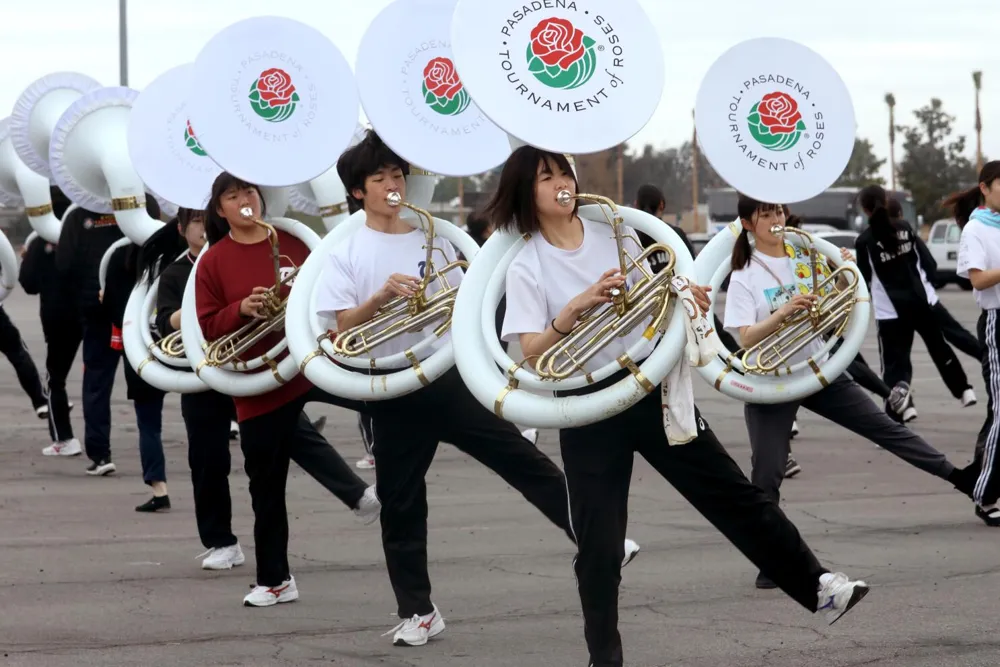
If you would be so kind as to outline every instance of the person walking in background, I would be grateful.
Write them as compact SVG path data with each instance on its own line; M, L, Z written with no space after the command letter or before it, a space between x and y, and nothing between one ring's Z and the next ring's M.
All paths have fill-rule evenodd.
M39 373L35 364L17 326L13 323L2 304L0 304L0 353L3 353L14 368L20 385L31 401L35 414L42 419L47 419L49 411L47 398L43 389Z
M56 265L57 246L37 236L23 251L19 277L19 282L27 294L39 296L39 314L46 346L46 413L52 444L41 450L45 456L79 456L82 452L81 444L74 434L70 418L70 411L74 405L68 401L66 381L82 341L82 330L68 286L59 276ZM52 186L50 192L54 215L60 220L71 203L58 187Z

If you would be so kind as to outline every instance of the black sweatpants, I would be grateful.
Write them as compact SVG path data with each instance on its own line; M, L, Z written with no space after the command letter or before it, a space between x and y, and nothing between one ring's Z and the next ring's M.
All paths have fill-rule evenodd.
M238 541L232 530L232 504L228 478L231 468L230 442L229 438L233 398L211 390L206 392L181 395L181 411L186 427L188 442L188 460L191 473L197 527L202 544L207 548L220 548L234 545Z
M985 434L982 451L977 449L976 461L981 462L981 472L973 493L974 500L981 506L989 506L997 503L1000 498L1000 459L997 455L998 441L1000 437L1000 415L996 414L1000 406L1000 341L1000 333L998 333L998 310L984 310L979 319L977 328L979 339L983 349L982 362L982 370L988 396L988 404L985 422L981 433Z
M390 581L396 597L399 618L432 613L431 587L427 566L427 492L425 477L440 441L450 443L496 473L574 540L569 515L565 477L553 462L520 434L516 426L497 417L478 402L463 383L457 369L453 368L432 384L406 396L367 404L373 415L376 492L382 504L381 515L382 539ZM616 551L623 552L624 532ZM622 552L614 571L621 568Z
M561 451L569 489L573 526L580 547L574 564L584 616L584 631L593 667L620 667L623 663L623 649L618 627L618 593L628 514L628 499L635 452L641 454L680 494L767 576L808 611L816 612L820 576L826 572L796 529L774 500L749 481L698 413L698 438L685 445L669 445L663 426L660 390L656 390L626 411L593 425L560 430ZM622 378L621 372L590 389L595 391Z
M10 319L4 308L0 304L0 353L4 354L14 368L20 384L22 388L32 402L32 407L36 409L47 404L47 400L37 368L24 341L18 329Z
M83 360L84 364L83 385L83 405L85 425L85 450L87 455L93 462L111 459L110 433L111 425L111 396L121 352L111 347L111 321L102 309L96 309L93 313L87 315L83 322Z
M939 300L935 305L931 307L945 340L963 353L978 360L982 358L983 349L978 339L956 320Z
M899 311L899 318L888 320L878 320L877 325L879 345L883 368L883 381L891 388L901 381L912 384L912 375L911 352L914 334L919 334L924 341L930 355L947 387L954 397L960 398L965 390L971 386L965 373L953 350L944 339L940 325L930 308L903 312Z
M82 342L82 327L80 322L72 313L69 317L54 313L46 314L46 310L43 306L41 321L47 348L46 363L46 382L48 391L49 419L49 430L53 442L64 442L74 438L73 428L71 423L66 381Z
M304 405L310 402L321 402L360 411L365 404L336 397L313 387L309 392L269 413L240 422L240 442L244 457L255 520L254 525L258 585L272 587L280 585L291 576L287 555L288 523L285 494L289 463L293 461L330 491L349 508L355 509L368 486L315 429L303 411Z

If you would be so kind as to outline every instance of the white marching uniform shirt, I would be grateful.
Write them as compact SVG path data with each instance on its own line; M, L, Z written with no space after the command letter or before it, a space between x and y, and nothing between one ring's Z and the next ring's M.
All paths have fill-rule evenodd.
M958 256L957 273L960 277L968 279L970 270L979 270L983 271L1000 268L1000 228L996 227L972 218L965 226L961 234L960 245ZM1000 285L996 285L984 290L973 289L974 297L979 307L984 310L1000 309Z
M405 234L389 234L377 231L365 225L331 252L318 287L315 307L321 317L329 317L335 325L337 312L356 308L365 303L384 286L391 275L397 273L423 279L426 260L425 233L417 229ZM403 334L375 348L371 354L363 357L384 357L405 351L425 339L441 321L434 321L423 331ZM457 259L457 254L452 244L438 235L434 241L436 250L431 258L437 271ZM417 355L421 362L450 341L450 329L441 338ZM464 273L457 268L447 272L446 277L452 287L460 285ZM425 294L429 296L441 290L440 280L436 280L428 286Z
M558 248L548 243L540 232L532 235L510 265L506 278L506 308L501 337L506 342L519 342L520 334L539 334L544 332L570 301L595 283L605 271L620 266L614 234L608 225L581 218L584 235L581 246L571 250ZM662 394L665 427L670 444L683 444L697 437L693 390L689 367L683 356L664 382ZM645 326L639 325L626 336L615 338L572 375L591 373L615 361L643 337ZM625 251L636 257L643 250L631 229L623 226ZM643 276L637 268L627 275L626 290ZM644 354L637 355L639 361L651 351L661 336L658 332L648 344Z

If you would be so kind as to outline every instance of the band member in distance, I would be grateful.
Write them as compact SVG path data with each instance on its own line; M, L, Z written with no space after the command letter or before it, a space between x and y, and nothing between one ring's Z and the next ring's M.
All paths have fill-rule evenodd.
M948 481L964 493L971 496L974 476L979 470L955 468L943 454L881 410L848 375L842 374L821 390L803 399L773 404L745 404L744 410L752 451L752 481L777 502L789 452L789 429L800 405L821 416L868 439L918 468ZM798 276L795 262L787 255L783 235L770 232L772 225L785 225L784 213L781 205L765 204L741 194L737 210L744 227L732 254L732 276L726 300L725 324L739 339L745 348L752 347L776 331L787 318L810 307L818 298L810 292L811 280ZM813 357L823 348L823 340L814 340L789 358L788 363L793 365ZM757 579L758 588L774 588L773 578L762 570ZM851 260L850 250L842 249L843 260ZM750 244L750 234L754 235L755 247ZM815 358L820 365L826 358Z
M397 601L400 622L391 632L395 646L421 646L445 630L445 623L432 599L427 564L427 502L425 477L440 441L448 442L497 473L573 540L567 508L565 478L557 466L518 432L517 428L484 408L467 389L455 367L428 386L401 397L367 403L373 417L377 494L381 502L382 539L388 573ZM399 219L400 208L388 205L387 195L397 192L405 201L408 164L388 148L371 130L362 141L341 155L336 167L349 197L364 208L367 223L331 253L318 293L316 307L320 317L336 317L338 331L345 331L370 320L381 306L396 296L411 296L418 285L426 256L424 232ZM426 336L425 331L403 335L376 348L377 357L407 351ZM440 266L456 260L456 249L443 237L436 237ZM624 553L624 533L619 541L615 571L635 553ZM462 272L456 269L446 274L451 285L461 284ZM450 344L450 333L434 346ZM436 283L428 287L432 294L441 287Z
M285 490L290 460L299 465L363 519L370 523L378 517L379 503L373 488L366 485L310 423L302 409L307 402L318 401L358 410L362 404L333 397L313 387L302 374L268 393L235 399L240 429L240 438L255 516L254 533L257 561L256 585L244 599L245 606L267 606L296 600L300 596L288 562L288 521L285 503ZM208 342L236 331L252 319L263 320L264 293L274 289L274 269L268 230L242 216L241 209L250 208L255 219L266 214L259 188L225 172L216 177L205 213L207 238L209 243L196 274L196 302L199 321ZM305 261L309 249L292 235L277 230L282 263L281 274L286 276ZM260 341L246 353L248 359L265 353L284 337L282 328ZM279 296L286 299L291 286L286 282Z
M994 381L1000 379L1000 335L997 324L1000 307L1000 161L991 161L984 166L980 173L977 186L951 196L945 204L954 209L955 219L962 228L957 270L960 277L967 278L973 285L976 302L982 310L977 326L980 343L983 349L982 362L983 375L988 394L988 406L986 420L981 433L985 434L983 451L978 458L982 461L982 471L974 486L973 497L976 507L976 514L988 525L994 527L1000 526L1000 460L997 456L997 444L1000 439L1000 401Z
M578 540L578 552L574 564L584 616L584 633L593 667L620 667L624 660L618 621L619 562L622 556L634 455L639 453L750 560L772 577L786 593L811 612L825 611L831 624L853 607L868 591L868 585L822 567L775 501L748 481L694 407L697 436L686 444L670 444L665 433L660 391L656 389L626 411L591 425L560 430L560 445L569 491L573 526ZM519 342L525 356L537 355L564 338L587 308L610 301L609 288L623 286L627 277L619 275L617 246L604 224L578 218L576 206L560 206L556 195L562 191L577 192L578 183L564 155L524 146L511 153L502 172L498 189L487 210L499 228L532 236L510 266L506 280L508 302L503 331L505 340ZM641 326L624 338L616 338L584 367L587 372L598 369L626 352L643 332ZM565 394L591 393L621 380L629 372L624 370L591 387ZM693 290L703 311L710 305L704 290ZM690 381L682 389L694 398Z

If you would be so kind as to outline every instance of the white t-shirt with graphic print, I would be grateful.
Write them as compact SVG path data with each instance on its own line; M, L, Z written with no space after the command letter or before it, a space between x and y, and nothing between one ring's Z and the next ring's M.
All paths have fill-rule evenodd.
M362 227L345 242L338 245L330 255L320 281L316 297L316 308L319 316L331 318L331 327L336 327L336 311L353 309L368 301L386 282L392 274L397 273L422 278L426 263L425 234L417 229L405 234L388 234L377 231L367 226ZM377 347L370 356L383 357L405 351L430 335L441 321L437 320L423 331L404 334ZM439 270L457 258L457 254L450 242L439 236L435 239L436 250L432 258L435 269ZM450 330L436 343L417 355L422 361L450 340ZM445 274L449 284L454 287L460 284L464 273L459 269L454 269ZM442 288L437 280L428 286L426 294L430 296Z
M794 294L809 294L812 290L812 272L809 260L803 250L786 243L786 252L795 256L772 257L755 251L750 262L745 268L732 272L726 299L724 326L739 341L741 327L754 325L766 319L773 313L790 301ZM790 364L796 364L817 354L825 345L825 341L818 339L811 342L790 358ZM817 282L821 282L831 272L827 264L818 261ZM826 357L815 360L820 364Z
M972 219L966 224L961 235L957 266L957 273L960 277L968 279L970 270L977 269L983 271L1000 268L1000 228L990 225L979 220ZM974 290L975 300L981 309L988 310L1000 308L1000 284L982 291Z
M558 248L548 243L540 233L533 234L512 262L506 276L506 312L502 328L502 341L518 342L520 334L543 333L571 300L598 281L603 273L620 265L613 231L609 225L582 218L584 237L580 246L572 251ZM649 321L645 321L626 336L614 339L584 365L585 372L591 373L616 360L641 338ZM625 250L634 257L642 252L642 247L637 243L635 233L630 228L622 227ZM636 268L627 276L626 289L642 276ZM645 349L644 357L651 352L659 338L657 333ZM650 270L647 261L644 266Z

